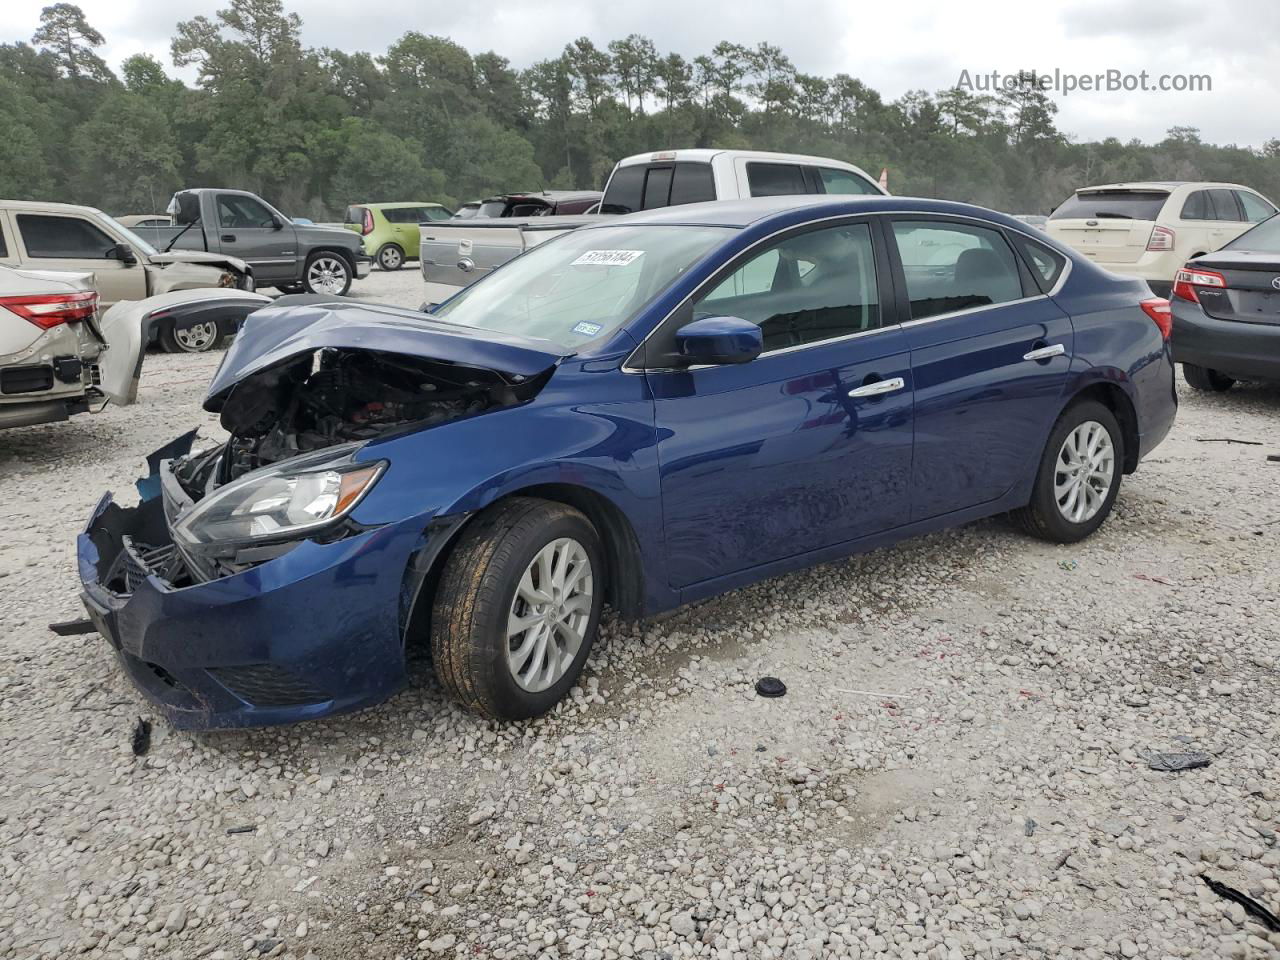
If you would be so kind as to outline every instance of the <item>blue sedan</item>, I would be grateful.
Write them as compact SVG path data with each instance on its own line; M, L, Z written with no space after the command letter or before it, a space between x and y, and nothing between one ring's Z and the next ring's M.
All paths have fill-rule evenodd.
M1063 544L1086 538L1109 516L1122 480L1169 432L1176 410L1168 305L1139 282L1107 273L1015 219L964 204L899 198L815 196L690 205L606 220L538 246L427 314L347 301L275 305L250 314L212 382L206 402L231 439L196 451L188 434L154 455L136 507L101 499L77 545L85 606L135 682L178 726L206 728L285 723L369 705L404 685L406 644L427 642L443 689L467 707L489 718L528 718L550 709L578 679L606 602L623 618L644 617L777 574L1004 512L1035 536Z

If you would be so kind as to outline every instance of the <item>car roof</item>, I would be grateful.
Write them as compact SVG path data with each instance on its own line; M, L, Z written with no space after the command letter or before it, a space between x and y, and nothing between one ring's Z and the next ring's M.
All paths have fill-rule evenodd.
M827 216L845 216L876 213L933 213L973 217L988 220L1020 230L1028 226L1006 214L974 205L951 201L896 196L812 194L715 201L666 207L615 217L605 217L593 229L621 222L636 224L702 225L742 228L800 211Z
M1076 194L1099 191L1120 190L1142 190L1171 192L1178 188L1185 187L1191 187L1199 189L1212 188L1239 189L1253 190L1252 188L1236 183L1212 181L1147 181L1123 182L1076 188Z
M360 206L375 209L390 209L412 207L443 207L442 203L430 202L398 201L400 202L364 202L349 204L351 206Z
M750 159L790 162L837 163L852 166L849 162L830 157L789 153L737 149L689 148L672 150L654 151L629 156L617 161L619 167L652 162L673 161L693 161L708 162L719 155L728 155Z
M76 213L100 213L99 209L87 206L56 202L20 200L0 200L0 206L11 209L53 212Z

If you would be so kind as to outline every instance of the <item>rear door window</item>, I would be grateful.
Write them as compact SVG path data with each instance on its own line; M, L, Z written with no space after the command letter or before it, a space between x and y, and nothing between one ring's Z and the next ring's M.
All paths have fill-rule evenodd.
M999 231L983 227L932 221L894 220L892 227L909 297L912 320L974 308L997 305L1023 298L1022 280L1013 252Z
M602 203L601 212L607 214L627 214L641 209L646 169L644 165L638 164L617 168L610 179Z
M1077 193L1068 199L1051 214L1049 220L1072 219L1102 219L1107 218L1145 220L1156 220L1168 198L1168 193L1159 191L1116 190Z
M644 190L642 209L653 209L668 206L674 168L670 165L648 167Z
M851 172L838 169L821 167L816 169L824 192L828 194L847 195L876 195L880 193L879 189L869 181Z
M807 188L802 167L794 164L784 164L751 162L746 165L750 192L752 197L801 195L812 192Z
M1221 221L1228 221L1239 222L1244 219L1243 214L1237 204L1234 192L1228 189L1212 189L1208 192L1214 215L1214 219Z
M28 256L32 258L65 259L107 259L116 242L105 233L83 219L72 217L31 214L17 214L17 223Z
M716 199L714 179L711 164L700 162L679 162L675 166L669 201L672 206L691 203L712 201Z
M1244 214L1246 221L1257 223L1269 218L1275 213L1275 209L1270 203L1259 196L1244 190L1235 192Z

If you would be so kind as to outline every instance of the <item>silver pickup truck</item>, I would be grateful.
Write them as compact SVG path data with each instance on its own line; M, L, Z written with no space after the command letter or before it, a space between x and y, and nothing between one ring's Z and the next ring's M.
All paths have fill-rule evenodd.
M427 303L439 303L531 247L589 223L599 222L599 217L691 203L765 196L820 194L883 195L886 191L862 169L845 162L822 157L740 150L690 149L638 154L619 161L609 177L597 215L560 216L490 219L484 217L420 224L420 261Z

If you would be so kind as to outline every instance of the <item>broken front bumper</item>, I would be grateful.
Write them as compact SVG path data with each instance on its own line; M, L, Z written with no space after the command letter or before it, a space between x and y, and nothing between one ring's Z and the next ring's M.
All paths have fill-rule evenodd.
M122 508L105 494L76 542L83 602L98 632L110 643L135 684L180 728L211 729L288 723L364 707L387 698L405 683L401 619L403 574L421 538L409 526L395 525L368 530L328 544L304 541L285 555L222 579L176 587L173 582L190 582L170 539L161 498L154 494L134 508Z

